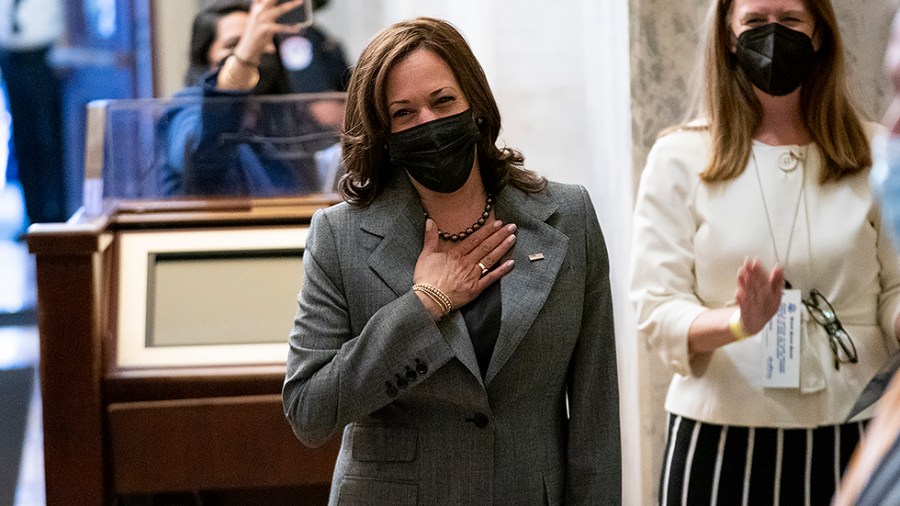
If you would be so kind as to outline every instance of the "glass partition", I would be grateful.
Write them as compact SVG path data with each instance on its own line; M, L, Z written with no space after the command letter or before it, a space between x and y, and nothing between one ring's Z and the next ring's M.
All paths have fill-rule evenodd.
M99 213L106 205L121 201L221 197L280 197L333 192L341 170L340 161L339 127L343 117L345 95L338 93L297 95L222 97L187 97L168 99L120 100L98 101L89 105L85 176L85 211L89 214Z

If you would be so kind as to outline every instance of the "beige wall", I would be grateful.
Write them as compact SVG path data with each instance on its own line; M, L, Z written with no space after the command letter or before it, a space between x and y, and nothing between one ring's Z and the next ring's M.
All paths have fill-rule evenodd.
M523 150L528 166L555 180L583 184L590 192L602 226L609 251L615 306L622 405L624 492L627 504L639 504L643 488L639 447L638 373L637 351L626 294L629 248L632 179L628 42L628 0L569 0L554 3L538 0L365 0L333 0L331 6L318 19L344 42L349 56L354 60L374 33L395 21L419 15L437 16L448 19L462 31L485 69L503 115L502 141Z
M152 5L152 13L155 28L154 35L154 48L155 72L154 76L155 94L161 97L169 97L184 86L184 78L188 65L188 58L192 20L198 8L198 0L153 0Z

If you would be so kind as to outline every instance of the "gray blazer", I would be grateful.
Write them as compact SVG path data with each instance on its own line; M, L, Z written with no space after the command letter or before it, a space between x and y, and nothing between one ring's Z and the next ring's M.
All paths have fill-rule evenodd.
M517 242L512 251L516 267L501 280L502 325L486 375L482 378L467 328L459 310L434 323L412 290L414 267L423 244L424 218L420 202L406 177L395 177L373 203L363 208L340 204L314 214L304 256L305 278L292 334L283 394L284 411L299 439L308 446L321 446L343 428L343 441L334 474L330 504L620 504L621 460L615 342L606 248L595 212L584 187L552 183L542 192L530 195L508 186L495 197L495 214L505 222L517 224ZM530 261L529 254L543 253L543 259Z

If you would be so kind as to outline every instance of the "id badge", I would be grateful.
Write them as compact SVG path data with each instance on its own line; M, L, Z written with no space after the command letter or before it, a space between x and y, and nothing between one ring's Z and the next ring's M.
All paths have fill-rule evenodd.
M761 333L763 345L763 367L764 388L800 388L800 343L801 321L801 291L796 289L784 290L780 306L775 316L766 324Z

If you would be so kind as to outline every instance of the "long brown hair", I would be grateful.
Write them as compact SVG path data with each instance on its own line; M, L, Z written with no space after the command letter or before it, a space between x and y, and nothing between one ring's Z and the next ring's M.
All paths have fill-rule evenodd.
M390 134L390 122L385 92L387 76L396 64L416 49L426 48L440 56L452 70L479 124L481 136L477 144L478 162L487 192L496 193L508 183L527 192L538 192L546 186L546 180L536 173L523 169L524 159L521 153L510 147L497 148L496 143L501 126L500 113L483 70L462 35L447 21L426 17L420 17L415 19L396 23L375 36L360 56L350 78L342 139L343 161L346 172L338 184L342 197L351 204L365 206L378 196L393 172L388 160L386 145Z
M812 139L823 153L825 165L820 182L834 181L867 169L872 163L870 145L861 120L848 95L842 44L836 18L830 0L802 0L814 19L815 37L819 44L814 69L801 86L801 112ZM741 175L749 160L753 135L762 120L762 107L754 92L752 85L737 63L732 50L734 38L729 21L733 7L733 0L713 0L709 14L707 37L703 56L704 78L704 93L696 95L703 103L696 103L693 110L706 115L712 143L712 152L709 163L701 177L706 182L724 181Z

